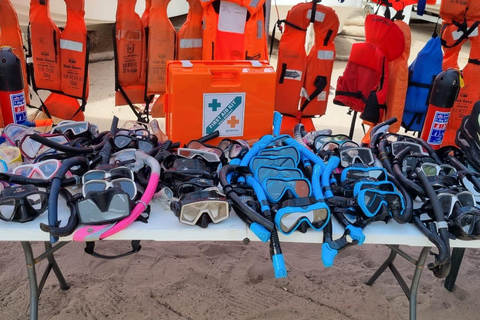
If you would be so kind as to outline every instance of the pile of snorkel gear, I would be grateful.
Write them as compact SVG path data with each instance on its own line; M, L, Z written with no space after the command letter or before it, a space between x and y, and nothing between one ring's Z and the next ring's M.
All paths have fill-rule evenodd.
M397 120L392 118L370 130L369 145L361 145L342 134L333 134L331 130L306 132L301 124L296 125L292 136L280 134L282 115L275 113L272 135L263 136L251 147L244 141L225 138L217 144L209 143L220 134L216 132L183 145L168 140L148 124L130 121L118 129L118 119L114 118L109 131L99 132L99 127L87 121L62 121L48 133L39 133L32 128L16 124L6 125L1 136L6 140L0 147L0 219L9 222L29 222L48 210L48 224L40 224L40 228L51 235L51 242L73 234L73 240L90 243L106 238L126 228L136 221L147 223L150 214L175 214L181 224L206 228L211 223L222 223L235 212L261 241L269 242L275 278L287 277L287 272L279 237L296 233L323 231L321 258L325 267L332 266L337 255L346 248L365 243L364 229L373 223L413 223L436 247L435 260L427 266L437 277L444 278L450 270L450 239L471 240L480 239L480 177L476 170L480 167L480 104L476 104L471 116L466 117L457 135L459 148L447 147L435 151L422 140L409 136L388 133L388 127ZM58 199L63 198L70 212L69 221L58 221ZM163 212L150 212L150 201L158 201L162 206ZM342 236L334 240L333 227L342 229ZM138 244L133 251L141 249Z

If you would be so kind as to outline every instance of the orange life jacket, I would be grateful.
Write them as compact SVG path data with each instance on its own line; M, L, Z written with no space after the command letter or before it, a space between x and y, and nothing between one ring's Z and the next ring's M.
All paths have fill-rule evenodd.
M63 119L80 119L84 117L83 112L88 96L89 89L88 70L88 42L87 31L84 17L85 13L84 8L85 4L84 0L66 0L67 22L64 30L60 31L51 18L49 0L30 0L30 44L32 59L32 82L34 90L43 89L53 91L43 104L44 110L49 116L53 116ZM61 97L62 93L67 97ZM77 99L81 100L81 106Z
M201 59L202 41L201 42L202 19L201 6L194 0L189 1L190 7L186 21L177 35L174 27L168 17L167 12L167 7L170 0L152 0L148 15L148 57L147 80L147 94L160 94L165 92L166 63L168 60L181 59Z
M203 60L267 60L268 58L264 15L265 17L264 6L265 0L200 0L204 9Z
M285 22L285 31L282 35L279 46L277 70L277 80L275 110L283 114L299 118L325 114L330 88L330 81L336 54L334 40L337 34L339 26L339 20L334 10L321 4L299 3L288 12ZM305 50L305 44L307 29L312 22L315 35L315 41L308 55Z
M62 92L62 81L60 57L60 30L53 22L50 15L50 0L38 1L40 0L32 0L30 3L30 45L32 53L33 64L35 68L33 75L33 89L44 89Z
M448 0L443 0L441 4L440 15L443 19L441 35L444 52L443 69L454 68L459 70L458 59L459 54L464 43L470 39L471 47L468 62L462 72L465 86L461 88L457 99L452 109L442 145L454 145L456 133L464 116L470 115L476 101L480 100L480 28L480 1L474 0L462 0L458 1Z
M188 0L190 8L185 22L177 33L167 15L167 7L170 0L146 0L145 10L141 18L134 12L136 0L118 0L115 34L116 50L115 54L117 79L116 84L116 97L115 102L117 106L128 105L135 110L134 104L141 103L150 103L156 94L163 94L165 90L166 62L173 59L190 60L202 60L202 19L203 9L198 0ZM152 108L152 113L158 116L164 115L160 102L164 100L159 98ZM130 69L123 66L133 66Z
M23 75L24 79L24 88L26 103L29 104L30 102L30 98L28 88L28 80L26 70L26 65L25 54L23 48L23 43L21 31L19 24L17 15L15 10L10 0L2 0L0 3L0 46L8 46L12 47L13 51L19 58L21 62Z
M186 20L177 34L177 44L176 59L181 60L201 60L202 58L203 29L202 24L203 16L203 9L199 1L200 0L187 0L189 4L190 8L188 12Z
M168 17L167 12L167 7L170 0L152 0L149 15L149 20L148 55L147 86L147 94L165 93L166 61L175 59L175 39L176 33L174 27Z
M115 52L116 95L116 106L129 104L126 100L130 100L130 103L141 103L145 101L145 83L146 61L146 42L145 27L141 18L135 11L136 0L118 0L116 16L116 22L114 26Z
M389 127L389 132L396 133L400 128L403 115L408 87L409 76L408 61L410 55L411 39L411 31L408 25L404 22L396 19L395 24L399 26L404 35L405 41L405 48L403 53L401 56L389 63L389 90L387 96L387 106L386 113L384 120L396 117L398 121Z
M68 95L79 98L85 98L88 94L88 56L87 30L84 18L85 14L84 8L85 6L85 0L65 0L67 11L67 22L65 28L60 35L60 52L62 80L62 92Z

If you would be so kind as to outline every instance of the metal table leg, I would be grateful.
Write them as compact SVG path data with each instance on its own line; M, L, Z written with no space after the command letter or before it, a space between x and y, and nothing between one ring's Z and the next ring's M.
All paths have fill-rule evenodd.
M398 245L395 246L387 245L391 250L389 257L386 260L365 284L372 285L388 267L392 273L404 292L409 301L410 316L410 320L416 320L417 292L426 259L431 248L429 247L424 247L421 252L417 261L412 257L400 249ZM393 263L395 259L398 255L416 266L410 288L406 283L401 275Z
M463 258L465 252L465 248L454 248L452 252L451 261L451 270L445 281L444 285L445 289L446 289L451 292L453 290Z
M410 298L409 296L410 304L410 320L416 319L417 294L420 281L426 259L431 248L429 247L424 247L421 252L417 261L416 266L411 285L410 292Z
M45 242L45 252L36 258L34 258L32 247L30 242L24 241L26 242L21 242L25 255L30 292L30 320L38 320L38 303L41 292L52 268L63 290L67 290L69 287L54 257L54 252L67 244L69 242L60 242L53 248L50 242ZM48 264L42 276L40 283L38 283L37 278L35 265L45 259L48 259Z
M34 258L32 248L30 242L21 242L24 251L26 262L28 277L29 281L30 295L30 320L34 320L38 319L38 298L39 298L37 281L35 267Z

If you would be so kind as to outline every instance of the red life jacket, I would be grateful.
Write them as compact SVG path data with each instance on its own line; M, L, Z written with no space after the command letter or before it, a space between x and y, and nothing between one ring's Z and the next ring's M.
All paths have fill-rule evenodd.
M338 79L335 99L333 103L349 107L355 111L362 112L369 106L368 112L379 113L377 109L385 105L388 91L388 82L389 72L388 63L398 58L404 51L405 45L405 41L403 33L399 27L391 20L377 15L371 14L366 17L365 28L366 45L354 44L355 50L352 45L352 52L348 63L343 75ZM364 120L375 122L377 117L372 117L364 113ZM352 67L348 66L352 63Z
M339 20L334 10L321 4L305 3L298 3L288 13L285 22L285 31L282 35L279 46L277 70L277 80L275 110L285 115L299 118L303 116L310 117L317 115L325 115L330 86L330 81L336 54L334 40L337 34L339 26ZM312 22L315 35L315 41L308 55L305 50L305 43L307 28Z

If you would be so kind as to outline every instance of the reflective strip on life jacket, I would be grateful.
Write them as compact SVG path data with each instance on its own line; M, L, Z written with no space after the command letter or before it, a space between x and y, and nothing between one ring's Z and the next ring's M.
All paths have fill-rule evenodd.
M403 33L405 41L405 48L403 54L393 61L389 63L389 89L387 95L387 106L385 120L394 117L401 120L404 112L406 95L408 87L409 74L408 67L408 60L410 55L411 39L411 31L409 26L404 22L396 19L395 24L399 26ZM398 121L389 127L389 132L396 133L400 129L401 121Z
M167 6L170 0L152 0L149 13L148 52L147 90L148 94L165 93L166 61L175 59L175 29L168 17L167 12Z
M50 0L32 0L30 3L30 42L34 67L33 78L33 83L35 90L40 89L44 89L61 92L62 88L62 83L60 57L60 30L54 23L51 18L50 11Z
M189 9L186 20L177 34L177 46L176 59L181 60L202 60L202 52L203 34L202 21L203 9L199 1L200 0L188 0L190 8Z
M299 101L303 116L312 116L325 114L330 86L330 80L336 54L334 42L339 26L339 21L334 9L316 3L315 15L312 17L313 3L301 3L296 5L288 12L285 25L285 30L280 39L277 69L277 81L275 110L287 115L296 116L299 109ZM306 31L312 21L315 35L315 41L307 56L305 49Z
M23 43L21 31L19 24L17 15L15 10L10 0L0 0L0 46L8 46L12 47L14 53L17 55L21 62L22 67L22 71L24 79L24 88L26 103L29 104L30 102L30 98L28 88L28 80L26 71L26 67L25 54L23 48Z
M204 60L234 60L255 59L257 60L268 59L263 5L266 0L200 0L204 10L203 54L202 56Z
M65 28L60 35L60 54L62 81L62 92L68 95L81 99L85 99L88 95L88 75L87 70L88 66L87 47L87 31L84 18L85 12L85 0L64 0L67 8L67 22Z

